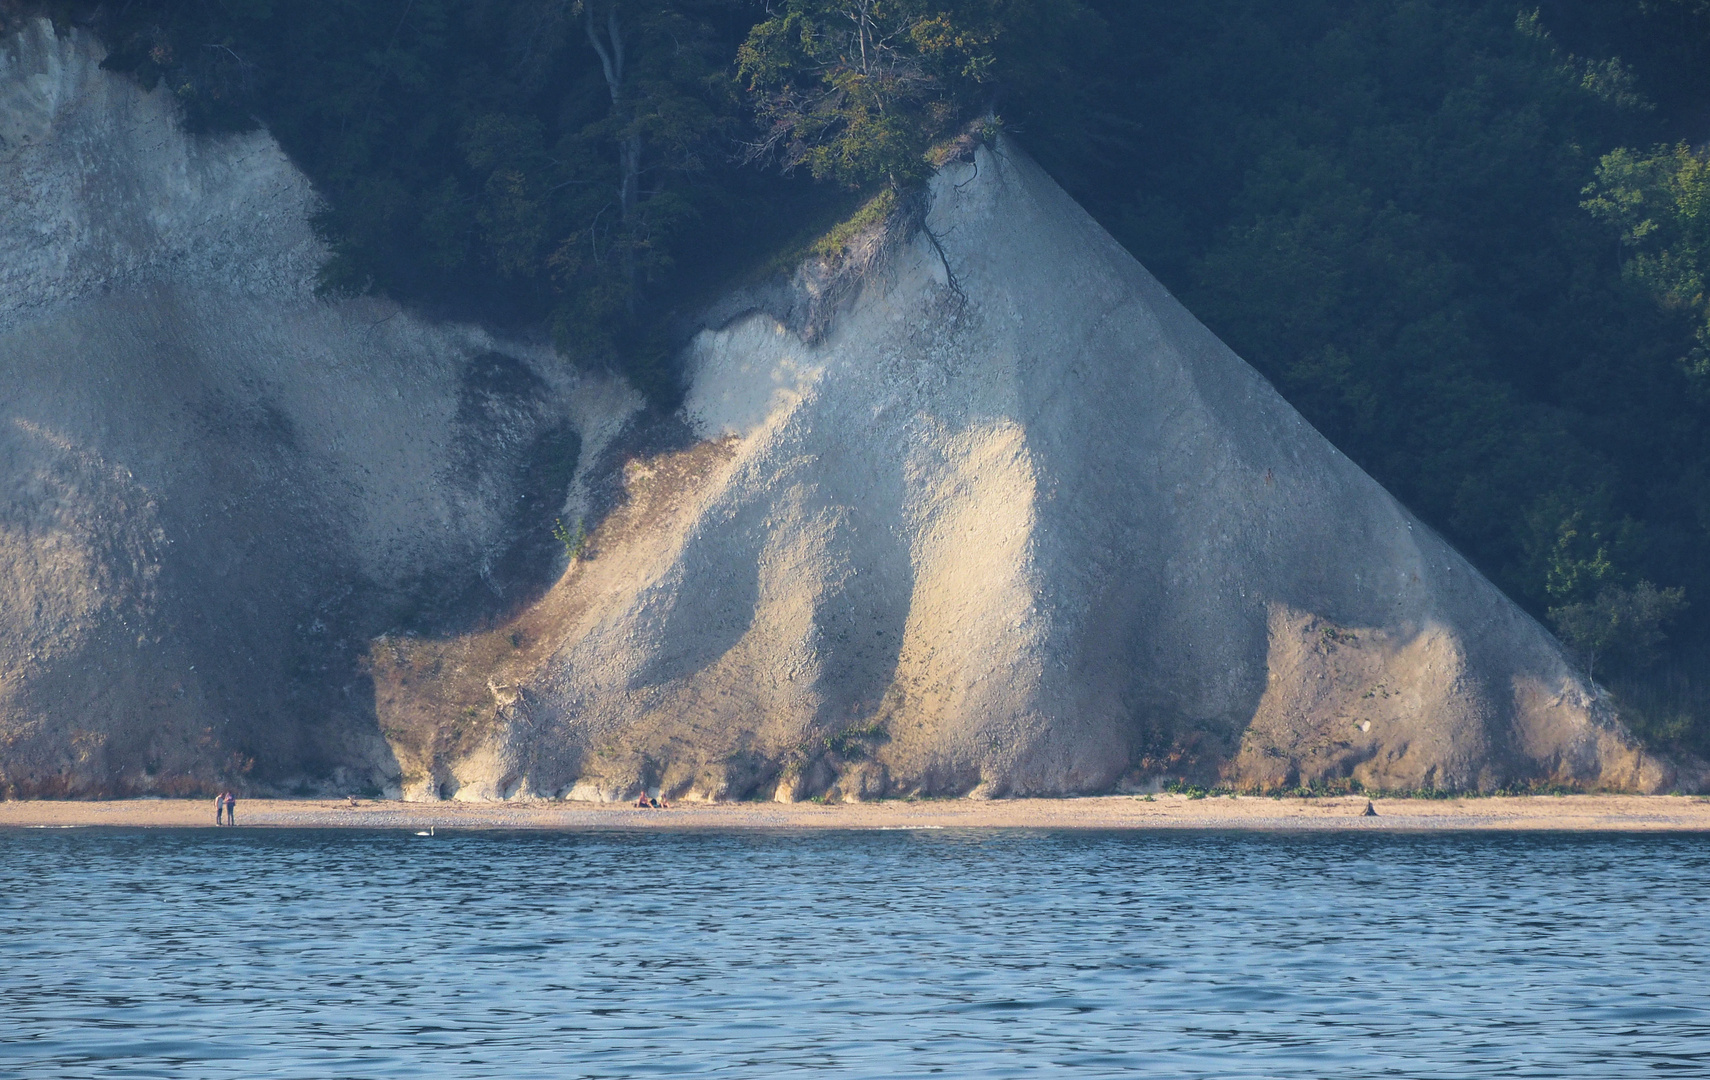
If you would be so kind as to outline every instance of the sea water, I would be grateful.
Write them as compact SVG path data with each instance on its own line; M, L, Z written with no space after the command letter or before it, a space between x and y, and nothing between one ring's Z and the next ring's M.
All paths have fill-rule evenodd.
M1293 834L994 831L744 833L441 833L242 830L0 830L0 1077L800 1077L1565 1077L1710 1076L1710 836Z

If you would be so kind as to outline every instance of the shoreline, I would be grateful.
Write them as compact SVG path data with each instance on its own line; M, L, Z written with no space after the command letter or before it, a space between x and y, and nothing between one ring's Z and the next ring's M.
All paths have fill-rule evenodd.
M1696 796L1542 795L1428 799L1372 799L1376 816L1364 816L1366 796L1295 797L1219 796L1200 798L1166 794L1154 796L1100 796L1054 799L888 801L826 805L810 803L684 803L667 810L644 810L627 805L538 801L476 803L360 800L354 809L343 800L251 798L238 800L239 828L414 829L434 828L455 831L739 830L1032 829L1307 831L1405 831L1710 832L1710 798ZM212 799L138 799L99 801L20 800L0 802L0 829L103 827L146 828L214 828Z

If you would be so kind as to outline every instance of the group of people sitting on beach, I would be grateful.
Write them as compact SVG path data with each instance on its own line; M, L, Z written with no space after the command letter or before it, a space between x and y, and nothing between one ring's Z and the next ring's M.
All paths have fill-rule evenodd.
M235 796L229 789L216 796L216 825L235 825Z
M644 790L635 804L636 808L669 809L671 805L662 797L650 797Z

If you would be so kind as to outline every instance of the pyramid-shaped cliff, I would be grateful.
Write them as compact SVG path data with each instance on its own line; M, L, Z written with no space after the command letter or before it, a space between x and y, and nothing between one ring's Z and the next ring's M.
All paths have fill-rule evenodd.
M1351 778L1370 788L1487 788L1537 781L1648 790L1674 779L1607 716L1548 634L1311 427L1010 142L998 142L935 178L925 226L865 278L858 298L808 341L776 301L702 334L690 349L689 446L627 464L622 498L593 535L594 557L577 562L533 611L485 636L378 646L377 706L416 795L625 797L642 785L701 797L1069 794L1182 778L1265 790ZM448 742L458 709L472 720Z

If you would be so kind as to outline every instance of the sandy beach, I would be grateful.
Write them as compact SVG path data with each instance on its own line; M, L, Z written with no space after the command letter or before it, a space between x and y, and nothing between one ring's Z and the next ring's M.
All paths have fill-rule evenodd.
M1288 798L1244 797L1191 798L1167 794L1153 797L1116 796L1058 799L888 801L837 805L756 803L674 805L670 810L643 810L625 806L567 802L419 803L362 800L353 808L341 800L245 799L238 802L239 827L482 830L699 829L917 829L940 828L1334 830L1388 831L1509 830L1628 832L1655 831L1710 831L1710 798L1689 796L1575 795L1444 799L1376 799L1374 816L1365 816L1365 797ZM162 828L213 827L213 800L139 799L104 801L0 801L0 827L101 827Z

